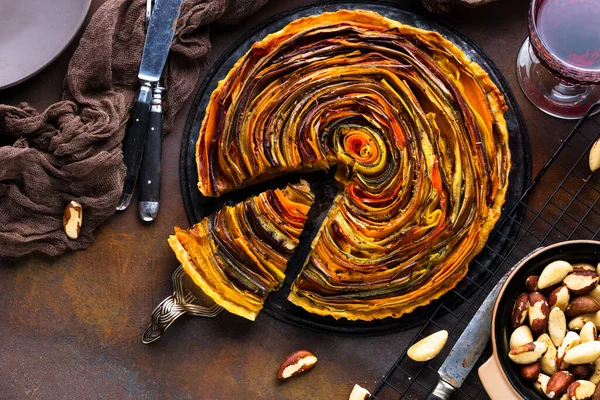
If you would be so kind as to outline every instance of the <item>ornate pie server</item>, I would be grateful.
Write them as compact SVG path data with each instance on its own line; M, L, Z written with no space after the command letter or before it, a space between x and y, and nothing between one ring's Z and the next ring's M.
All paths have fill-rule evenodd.
M142 343L149 344L159 339L170 325L178 318L186 313L194 316L207 317L213 317L219 314L222 308L215 303L192 284L189 284L190 279L181 265L174 272L172 276L173 286L173 294L162 301L155 309L152 314L152 319L142 336Z

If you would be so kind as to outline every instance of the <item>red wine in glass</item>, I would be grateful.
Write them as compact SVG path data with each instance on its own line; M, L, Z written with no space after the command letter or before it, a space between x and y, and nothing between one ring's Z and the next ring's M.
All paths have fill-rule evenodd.
M533 0L530 8L529 23L530 36L521 49L517 64L518 77L524 92L536 106L549 114L564 118L579 118L600 98L600 34L600 0Z

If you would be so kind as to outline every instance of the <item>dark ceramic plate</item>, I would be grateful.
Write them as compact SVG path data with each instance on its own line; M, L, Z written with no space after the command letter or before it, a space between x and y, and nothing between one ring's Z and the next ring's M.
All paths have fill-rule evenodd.
M526 381L520 376L518 366L508 358L510 334L513 330L510 324L513 305L516 298L522 293L526 291L525 284L526 278L531 275L539 275L545 266L551 262L558 260L563 260L573 263L589 263L595 266L600 260L600 241L571 241L554 244L547 247L531 256L526 257L515 270L504 285L503 290L500 294L495 308L493 332L495 351L506 377L516 391L525 399L542 399L538 392L534 390L532 383Z
M285 286L278 291L270 294L265 304L264 312L289 323L326 331L351 334L376 334L409 329L423 323L435 310L439 303L434 303L415 312L398 319L388 318L369 322L341 320L311 314L287 301L290 286L298 273L309 250L310 238L316 233L336 192L331 175L323 172L300 175L292 175L240 190L216 199L206 198L197 190L197 175L195 157L195 146L207 103L212 92L234 64L252 45L270 33L278 31L290 22L302 17L343 9L365 9L374 11L392 19L427 30L437 31L460 48L470 59L475 61L489 73L492 79L504 94L509 108L505 115L510 137L510 146L513 162L504 215L517 203L530 179L530 159L527 135L522 116L508 87L499 70L484 52L466 37L450 28L431 21L425 17L402 10L389 3L357 1L348 1L325 5L314 5L291 10L275 16L253 29L225 53L209 73L195 97L184 131L180 162L180 175L183 198L187 215L191 223L195 223L226 204L239 201L269 188L296 181L301 177L309 181L316 192L317 199L295 255L288 263ZM486 268L492 265L495 257L479 257L478 262ZM507 236L515 226L507 223L502 226ZM496 243L495 249L503 248L502 243ZM459 305L445 304L450 308ZM503 235L495 235L499 240Z

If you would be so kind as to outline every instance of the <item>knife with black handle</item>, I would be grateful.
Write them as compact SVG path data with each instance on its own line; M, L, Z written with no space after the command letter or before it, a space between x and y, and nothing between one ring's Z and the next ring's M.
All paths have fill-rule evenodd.
M162 127L163 123L162 106L162 94L164 88L157 86L153 89L153 95L148 124L148 130L141 167L139 183L138 209L140 218L145 221L149 222L154 220L158 214L160 197L161 164L162 142Z
M144 150L150 110L151 94L152 85L156 85L160 79L169 51L182 0L156 0L148 28L138 77L143 84L137 101L134 106L123 144L124 160L127 170L122 196L117 206L117 210L125 210L130 203L138 178Z

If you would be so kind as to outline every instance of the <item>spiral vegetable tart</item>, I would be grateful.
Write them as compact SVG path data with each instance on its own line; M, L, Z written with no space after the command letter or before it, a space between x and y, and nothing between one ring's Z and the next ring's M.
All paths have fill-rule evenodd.
M507 189L510 160L504 98L485 71L439 34L405 25L369 11L343 10L300 19L254 44L213 91L199 135L196 151L200 191L206 196L214 196L286 173L336 167L336 178L342 187L317 235L303 269L293 285L288 300L310 312L340 318L367 320L400 316L445 294L465 276L470 261L481 250L499 217Z

